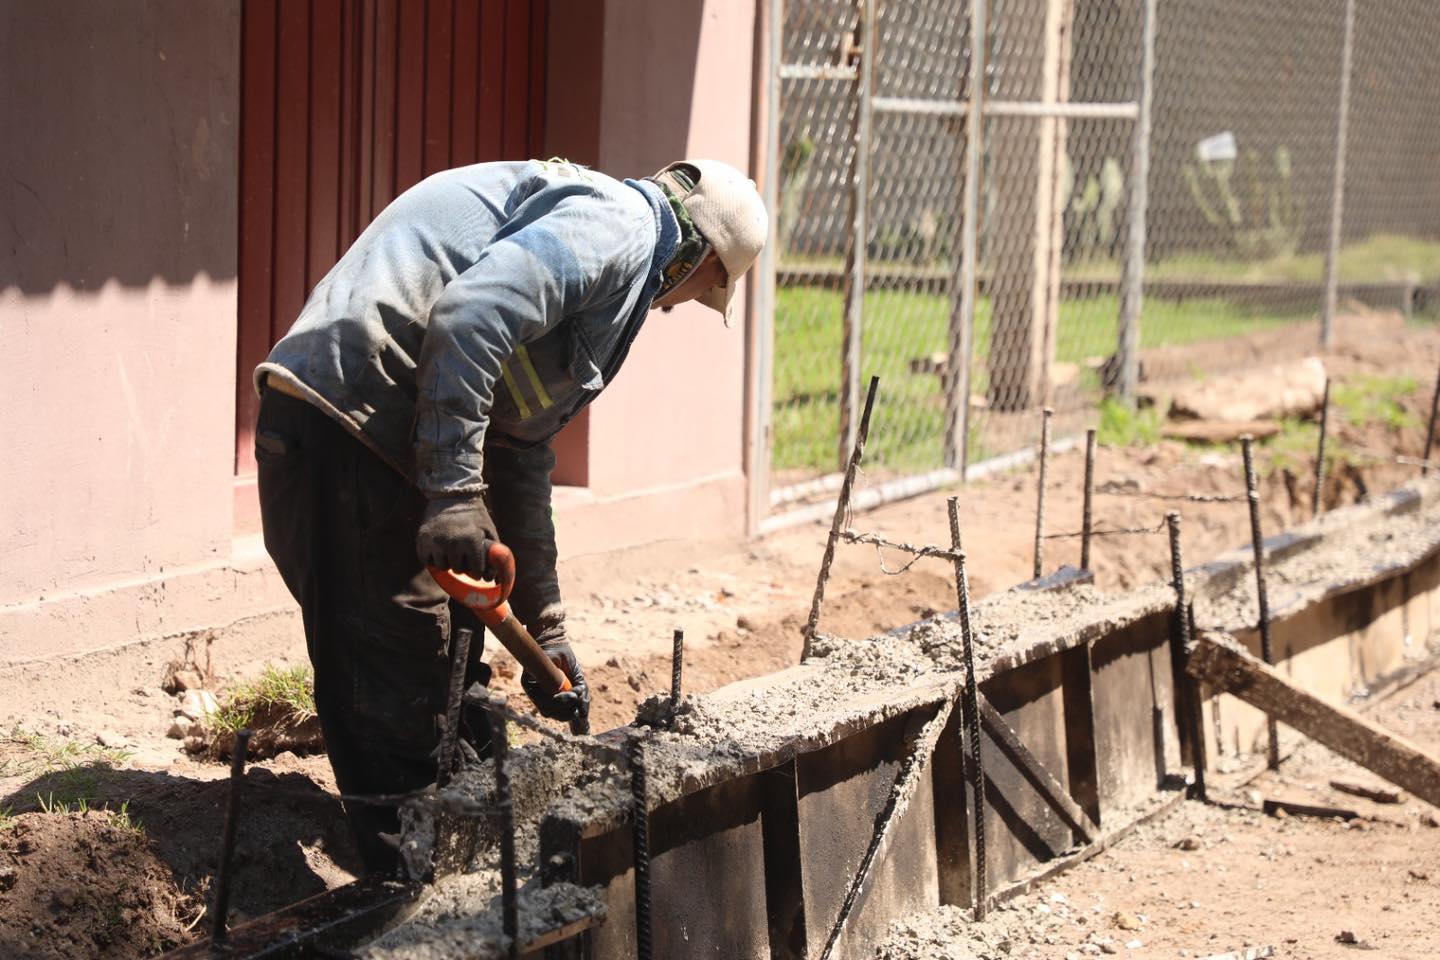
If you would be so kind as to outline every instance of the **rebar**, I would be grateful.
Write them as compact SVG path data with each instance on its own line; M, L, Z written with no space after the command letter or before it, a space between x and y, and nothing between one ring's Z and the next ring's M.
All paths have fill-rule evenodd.
M230 780L223 826L221 852L216 874L214 900L212 907L211 940L215 943L222 943L227 939L228 931L226 923L232 883L234 851L241 805L241 795L249 741L253 731L243 728L236 733L231 762Z
M1088 428L1086 432L1086 441L1082 521L1082 538L1080 562L1080 570L1090 570L1093 497L1094 493L1094 472L1097 432L1096 428Z
M495 782L495 801L498 823L501 879L502 929L507 942L507 956L513 960L519 957L518 928L518 908L513 797L508 769L508 720L502 709L490 709L489 714L491 723ZM492 694L491 703L503 708L506 704L504 695Z
M1185 589L1181 543L1181 515L1174 510L1166 514L1170 543L1172 582L1176 596L1176 616L1172 637L1172 661L1175 677L1180 686L1178 699L1182 709L1191 746L1194 775L1193 796L1204 803L1208 800L1206 782L1206 753L1203 735L1203 716L1198 683L1185 672L1184 665L1191 651L1189 613Z
M1042 411L1042 424L1039 454L1039 463L1035 528L1033 577L1038 580L1042 575L1044 530L1046 499L1047 462L1050 443L1051 421L1053 409L1045 406Z
M872 376L869 386L855 442L837 500L836 509L822 559L808 619L804 628L802 662L810 656L814 637L818 628L825 589L829 579L836 546L842 529L846 526L855 477L862 459L879 381L878 376Z
M1326 446L1328 428L1329 404L1331 380L1328 376L1325 382L1320 413L1319 430L1316 459L1314 487L1312 494L1312 518L1320 516L1322 503L1322 490L1325 476Z
M1421 475L1424 476L1428 474L1430 460L1437 422L1437 413L1440 413L1440 371L1437 371L1436 383L1433 395L1428 424L1424 450L1421 460L1425 462L1422 466Z
M669 713L669 723L673 726L680 706L682 691L682 674L684 654L684 630L676 628L673 634L672 666Z
M978 692L974 662L974 649L969 600L968 580L959 524L958 497L950 497L947 502L956 581L957 602L961 628L962 648L965 670L965 685L962 720L968 739L969 750L966 759L972 794L972 834L974 854L971 873L975 900L974 913L976 921L984 920L987 910L984 808L985 804L983 762L981 750Z
M631 776L632 806L632 825L636 951L637 960L652 960L652 955L650 857L648 832L649 818L647 799L647 782L644 758L644 739L637 734L628 743L628 757Z
M465 675L468 664L469 649L473 638L472 630L461 628L456 633L452 653L451 671L449 680L445 729L439 757L439 766L436 783L442 787L446 786L452 777L454 761L458 746L460 716L463 700Z
M1274 664L1264 557L1264 545L1261 525L1259 488L1253 457L1253 435L1241 436L1247 496L1249 507L1252 542L1257 589L1258 627L1260 635L1262 657L1267 664ZM1279 763L1278 744L1278 729L1275 719L1267 717L1268 742L1268 764L1271 769L1278 769Z

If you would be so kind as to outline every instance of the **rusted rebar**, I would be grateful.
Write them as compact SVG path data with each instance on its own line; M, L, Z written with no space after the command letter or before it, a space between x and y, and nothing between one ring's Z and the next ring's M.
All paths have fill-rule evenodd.
M974 661L973 636L970 614L968 580L959 524L958 497L950 497L947 502L955 573L958 610L960 620L965 676L962 719L964 730L968 735L968 755L962 750L970 780L973 853L971 876L974 895L974 914L977 921L984 919L987 911L984 807L985 803L983 762L980 739L979 698Z
M643 737L635 734L628 743L628 764L631 776L632 806L632 835L636 948L636 960L652 960L653 953L651 921L652 896L650 879L649 820L647 797L647 780L644 755L645 747Z
M456 632L453 645L451 671L449 680L445 730L440 752L436 785L443 787L448 784L453 774L454 759L458 748L460 715L463 701L465 675L468 664L469 651L473 637L472 630L461 628Z
M680 706L682 691L682 676L684 652L684 630L676 628L673 634L672 667L669 712L669 723L673 726Z
M233 861L239 818L241 810L241 798L249 741L253 732L246 727L236 732L231 761L230 781L223 826L221 851L216 873L211 923L211 939L213 943L224 943L228 936L227 920L233 873Z
M809 616L803 632L802 662L810 656L814 637L818 628L825 589L829 579L836 546L842 530L846 527L855 477L862 459L879 381L878 376L872 376L869 386L855 442L838 496L835 514L822 558Z
M1097 432L1096 428L1087 428L1086 439L1082 520L1082 538L1080 562L1080 570L1090 570L1093 497L1094 493L1094 473Z
M1206 762L1202 708L1198 683L1186 673L1184 667L1191 651L1189 612L1185 589L1181 543L1181 514L1172 510L1166 516L1170 543L1172 582L1176 597L1176 612L1171 645L1173 674L1180 685L1178 700L1191 744L1194 779L1193 796L1203 802L1207 801Z
M1249 509L1257 593L1258 621L1262 657L1267 664L1274 664L1264 557L1264 545L1261 524L1259 486L1253 458L1254 436L1248 435L1241 436L1247 497ZM1277 723L1273 718L1267 718L1268 744L1268 764L1271 769L1278 769L1279 763Z
M1428 474L1430 460L1437 422L1437 414L1440 414L1440 371L1437 371L1435 389L1432 396L1432 400L1424 450L1421 460L1426 462L1421 471L1423 477Z
M1046 502L1047 466L1051 429L1052 408L1046 406L1042 411L1042 423L1039 453L1039 463L1035 525L1033 577L1038 580L1043 575L1043 551Z
M1312 493L1312 518L1320 515L1322 503L1322 491L1325 474L1326 446L1328 427L1329 403L1331 380L1327 377L1325 383L1320 414L1314 485Z
M493 693L490 698L491 705L503 709L490 709L490 718L495 781L495 801L498 824L501 879L502 929L507 942L507 956L513 960L519 956L518 905L513 797L508 768L508 721L504 709L506 700L503 694Z

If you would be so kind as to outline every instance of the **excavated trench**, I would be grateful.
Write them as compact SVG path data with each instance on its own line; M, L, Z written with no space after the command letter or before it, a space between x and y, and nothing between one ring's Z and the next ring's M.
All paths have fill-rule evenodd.
M993 713L982 725L984 857L976 856L962 744L960 629L953 613L862 640L822 637L812 658L800 666L684 700L673 713L663 697L646 703L635 724L593 740L546 740L510 752L516 832L520 956L615 958L641 956L869 957L894 918L946 904L972 905L978 874L990 903L1105 848L1133 826L1183 799L1194 751L1176 705L1181 686L1173 585L1160 582L1118 595L1063 576L1058 583L1025 585L973 604L977 681ZM1368 504L1340 509L1265 543L1275 662L1292 681L1334 702L1372 694L1390 679L1428 667L1440 599L1440 484L1423 480ZM502 917L492 766L468 769L438 793L407 806L404 843L412 884L359 883L233 930L229 956L333 955L339 949L377 960L507 956ZM1259 651L1254 566L1248 547L1185 572L1191 621ZM1264 748L1266 718L1237 700L1202 689L1204 754L1209 760ZM638 950L632 790L625 748L643 735L648 837L650 954ZM173 956L208 956L202 942Z

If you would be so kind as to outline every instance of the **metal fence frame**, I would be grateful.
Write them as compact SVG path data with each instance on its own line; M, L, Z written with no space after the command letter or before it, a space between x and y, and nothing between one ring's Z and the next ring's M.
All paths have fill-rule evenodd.
M806 521L829 507L784 509L802 499L839 489L840 467L854 443L860 399L863 295L867 288L867 214L874 115L890 113L953 117L963 121L966 160L962 183L960 247L952 283L947 366L943 382L945 409L944 460L931 470L878 483L868 499L876 503L912 496L1023 462L1030 453L1022 449L977 463L969 462L971 372L974 358L979 234L987 118L1125 119L1134 122L1116 345L1116 394L1132 404L1136 394L1145 269L1158 0L1139 0L1142 20L1138 97L1116 102L1028 101L987 98L985 76L990 60L989 0L968 3L970 35L969 98L949 100L877 96L874 90L877 9L886 0L854 0L858 23L854 43L846 53L856 62L827 65L783 63L786 0L764 0L760 26L765 62L758 71L765 120L762 176L773 223L780 213L782 81L792 78L854 83L857 106L852 132L856 147L848 178L853 212L845 268L841 374L836 471L808 481L771 490L770 483L778 244L770 243L762 255L754 315L758 329L753 342L750 528L756 534ZM1352 53L1356 0L1345 0L1345 30L1335 131L1335 165L1322 284L1321 347L1331 344L1338 292Z

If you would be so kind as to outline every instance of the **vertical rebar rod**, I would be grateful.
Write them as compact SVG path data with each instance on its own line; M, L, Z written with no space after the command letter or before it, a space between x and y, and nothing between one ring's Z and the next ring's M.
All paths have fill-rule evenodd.
M1325 383L1320 414L1314 485L1312 493L1312 518L1320 516L1322 504L1322 493L1326 467L1326 446L1328 430L1329 404L1331 381L1327 375Z
M1257 592L1258 620L1262 657L1267 664L1274 664L1265 568L1264 563L1264 544L1261 524L1259 487L1253 459L1253 436L1247 435L1241 437L1252 541ZM1267 721L1268 739L1268 762L1271 769L1278 769L1279 763L1278 744L1278 728L1275 720L1271 716Z
M675 628L673 637L671 687L670 691L669 722L673 725L680 706L682 691L682 676L684 652L684 630Z
M1181 517L1178 511L1170 511L1166 516L1170 542L1172 581L1176 596L1176 618L1172 635L1172 661L1177 682L1181 685L1178 698L1191 744L1194 781L1194 797L1204 802L1208 800L1206 781L1206 752L1204 738L1203 714L1198 683L1186 673L1184 668L1191 651L1189 612L1185 589L1181 543Z
M1083 572L1090 570L1091 556L1091 545L1093 526L1093 512L1094 472L1097 432L1096 428L1087 428L1086 435L1081 547L1080 568Z
M851 164L852 212L850 251L844 295L841 362L840 415L836 462L842 463L857 434L855 415L860 393L864 305L867 283L868 203L873 81L877 43L876 18L877 0L860 0L856 38L859 60L856 71L855 93L856 103Z
M1035 523L1034 554L1033 577L1038 580L1043 574L1043 553L1046 504L1048 454L1050 445L1052 408L1046 406L1042 411L1042 422L1039 452L1039 461Z
M490 711L491 722L500 856L502 912L502 930L507 942L507 956L513 960L519 957L518 906L513 796L508 767L508 720L503 710L506 701L503 695L492 694L492 703L495 708Z
M1321 320L1321 347L1328 347L1332 343L1338 296L1339 263L1342 239L1345 175L1346 169L1355 8L1355 0L1346 0L1339 97L1336 126L1334 171L1329 235L1324 268L1324 297Z
M968 752L962 749L969 775L972 796L971 811L973 847L974 854L971 873L976 921L983 920L987 911L985 839L985 792L978 701L978 688L974 664L973 635L970 616L968 580L960 531L957 496L947 500L952 550L956 555L954 561L958 610L961 628L962 650L965 668L965 685L962 720L964 731L968 736Z
M1134 129L1126 243L1123 264L1116 354L1118 374L1115 390L1124 403L1134 407L1139 377L1139 355L1148 205L1148 180L1150 164L1152 105L1153 101L1157 0L1144 0L1138 111Z
M636 951L637 960L652 960L652 953L650 859L648 831L649 821L647 798L647 781L644 756L644 739L636 734L628 743L628 764L631 775L632 805L632 825Z
M1436 427L1437 415L1440 411L1440 371L1437 371L1435 390L1432 396L1432 401L1427 429L1426 439L1422 458L1425 462L1421 468L1421 475L1424 476L1428 474L1430 460Z
M229 788L223 825L221 852L216 874L211 924L211 941L222 944L228 937L227 919L233 874L233 859L241 806L241 798L249 741L253 731L243 728L236 733L232 755Z
M473 637L472 631L461 627L456 633L452 653L451 673L449 680L445 730L440 752L436 785L443 787L447 785L452 777L454 761L458 745L460 715L464 691L464 679L468 663L469 651Z
M828 581L838 539L844 527L849 510L855 477L862 459L879 382L878 376L871 377L859 428L837 500L836 509L822 559L808 619L804 630L802 656L802 661L810 656L814 636L818 628L825 589Z

